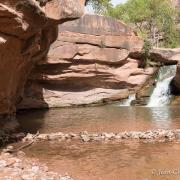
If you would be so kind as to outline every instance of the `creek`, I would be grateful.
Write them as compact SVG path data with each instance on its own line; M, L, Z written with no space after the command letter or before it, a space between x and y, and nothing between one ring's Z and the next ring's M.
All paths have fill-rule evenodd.
M128 140L123 142L111 142L107 143L97 142L87 143L70 141L66 142L40 142L33 145L25 150L28 157L37 158L42 162L47 163L48 167L52 170L63 174L67 172L76 179L81 180L113 180L126 179L130 180L159 179L179 179L180 174L175 173L166 175L158 175L170 171L178 172L180 165L179 151L180 145L179 141L173 142L155 143L145 143L132 140ZM76 133L83 131L88 131L89 133L106 132L139 131L143 131L151 129L178 129L180 126L180 107L169 105L172 99L169 88L170 81L175 73L175 66L169 67L162 67L158 73L156 85L152 93L146 106L130 106L131 102L136 97L133 95L127 100L123 102L110 105L94 107L74 108L68 108L45 110L33 110L26 112L20 112L18 115L18 120L21 125L21 131L33 133L39 132L44 133L62 132L67 133L71 132Z

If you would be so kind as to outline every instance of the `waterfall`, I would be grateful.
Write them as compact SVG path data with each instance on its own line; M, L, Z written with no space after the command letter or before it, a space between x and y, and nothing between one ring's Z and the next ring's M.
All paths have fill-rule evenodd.
M131 106L131 102L136 99L136 95L134 94L130 94L132 95L129 95L128 99L123 100L119 105L120 106Z
M170 93L169 85L173 77L169 77L171 78L164 79L164 80L157 83L156 87L153 92L150 98L149 102L147 106L150 107L157 107L167 105L170 101L171 94Z
M170 86L169 88L170 83L174 76L176 72L176 66L174 65L172 66L167 66L161 67L158 74L157 83L155 88L151 96L147 106L150 107L159 107L164 106L170 103L171 95L170 90Z

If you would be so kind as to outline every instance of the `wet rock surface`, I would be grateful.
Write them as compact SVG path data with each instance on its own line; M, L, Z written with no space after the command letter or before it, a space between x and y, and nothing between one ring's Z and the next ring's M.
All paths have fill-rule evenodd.
M171 84L170 85L172 94L176 95L180 95L180 61L177 65L177 69L176 74L172 81L171 80Z
M26 135L23 133L15 133L3 131L0 131L0 147L6 145L6 144L11 143L17 142L23 139Z

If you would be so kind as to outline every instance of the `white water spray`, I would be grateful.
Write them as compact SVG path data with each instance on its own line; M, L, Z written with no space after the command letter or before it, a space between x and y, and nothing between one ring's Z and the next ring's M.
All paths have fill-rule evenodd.
M150 107L160 107L166 105L170 103L170 99L171 95L169 87L170 83L173 78L174 77L169 77L171 78L164 79L164 80L157 83L156 87L153 92L150 98L149 102L147 106Z
M136 99L136 95L134 94L130 94L132 95L129 95L128 99L123 100L119 105L120 106L131 106L131 102Z
M158 79L158 81L154 90L151 96L148 104L147 107L161 107L169 104L171 99L170 84L170 83L174 76L176 71L176 66L170 66L168 67L162 67L159 72Z

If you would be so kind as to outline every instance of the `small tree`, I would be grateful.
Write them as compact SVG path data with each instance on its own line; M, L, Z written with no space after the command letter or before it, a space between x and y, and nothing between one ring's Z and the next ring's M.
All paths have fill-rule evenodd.
M143 60L142 65L143 69L144 68L148 66L150 62L150 52L152 48L152 45L150 41L146 39L144 41L143 51L142 62Z
M172 6L172 4L171 0L129 0L124 4L120 4L115 7L109 6L106 10L105 14L116 18L122 20L127 23L131 26L135 28L138 34L139 35L144 38L147 39L151 40L152 44L155 46L175 47L180 44L179 37L179 32L177 28L176 27L176 23L180 18L178 14L176 9Z
M111 7L112 7L111 0L87 0L86 3L86 5L91 5L93 8L95 13L98 14L104 14L107 10L108 9Z

